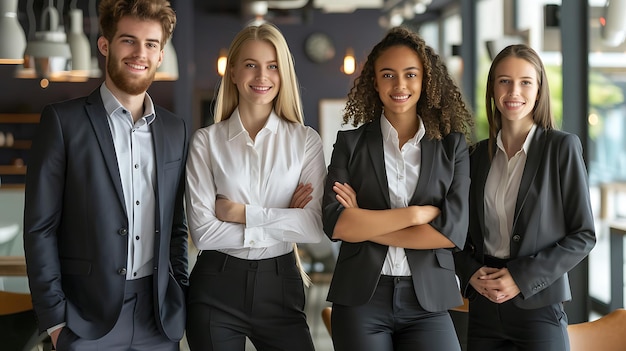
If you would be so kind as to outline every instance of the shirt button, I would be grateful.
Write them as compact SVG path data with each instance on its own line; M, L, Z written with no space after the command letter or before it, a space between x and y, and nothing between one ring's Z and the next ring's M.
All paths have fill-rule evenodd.
M140 201L136 201L136 205L140 205Z
M128 235L127 234L128 232L126 228L122 228L118 230L118 234L122 236Z
M133 275L134 276L136 277L137 276L137 272L134 272Z
M141 238L138 236L136 236L135 239L138 240Z
M256 243L254 242L256 241L253 240L249 241L250 246L251 245L254 245Z
M117 273L120 275L125 275L127 272L126 268L121 268L117 270Z
M138 163L137 165L136 163L134 166L135 169L138 169L139 167Z

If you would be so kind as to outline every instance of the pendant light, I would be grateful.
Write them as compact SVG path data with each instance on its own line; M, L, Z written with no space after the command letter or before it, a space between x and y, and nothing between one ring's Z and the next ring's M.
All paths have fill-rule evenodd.
M343 67L342 67L344 74L349 75L353 74L355 72L356 68L356 62L354 54L354 50L352 48L348 48L346 51L346 56L345 54L344 60Z
M57 79L67 74L69 69L70 63L71 53L65 32L59 29L59 13L53 4L53 0L50 0L48 6L42 11L41 18L41 26L42 30L35 33L35 40L29 41L26 47L25 54L30 60L34 61L34 66L37 77ZM50 21L49 30L48 27L48 17Z
M91 52L89 42L83 30L83 13L81 9L73 8L69 10L70 28L67 40L70 48L71 56L71 63L70 80L75 81L85 81L88 79L91 67Z
M217 63L217 71L220 76L224 76L227 64L227 50L223 48L221 49L220 49L218 58Z
M18 0L2 0L0 3L0 64L23 64L24 51L26 46L26 39L24 31L19 22L17 16Z
M177 56L176 52L172 43L172 37L166 43L163 49L163 59L160 66L157 69L154 80L159 81L168 81L177 80L179 75L178 68L178 63Z

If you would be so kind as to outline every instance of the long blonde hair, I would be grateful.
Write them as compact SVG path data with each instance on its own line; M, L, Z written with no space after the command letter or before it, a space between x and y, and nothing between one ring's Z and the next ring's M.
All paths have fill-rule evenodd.
M243 44L248 40L260 40L268 42L275 48L281 85L280 89L274 103L274 109L278 116L291 122L304 123L299 87L295 71L293 58L286 41L279 29L270 23L265 23L258 26L249 26L240 31L233 40L230 46L227 58L227 66L218 91L214 114L215 123L229 118L239 103L239 94L236 86L230 78L233 67L239 58Z

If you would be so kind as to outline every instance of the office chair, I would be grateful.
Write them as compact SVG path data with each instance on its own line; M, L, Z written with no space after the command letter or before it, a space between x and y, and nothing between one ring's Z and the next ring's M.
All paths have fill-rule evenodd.
M626 309L617 309L597 320L593 321L569 325L567 328L569 336L571 351L594 351L598 350L607 351L619 351L624 350L626 343Z

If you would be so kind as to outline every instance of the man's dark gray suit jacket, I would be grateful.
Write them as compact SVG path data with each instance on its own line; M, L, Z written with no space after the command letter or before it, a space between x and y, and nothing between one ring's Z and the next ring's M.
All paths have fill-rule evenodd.
M458 133L451 133L440 141L423 138L420 143L422 156L419 180L409 205L432 205L441 209L441 214L429 224L461 248L465 242L468 222L469 156L464 136ZM357 201L360 208L378 210L391 208L384 158L383 140L379 118L354 130L338 132L328 172L323 203L323 220L325 233L332 238L335 225L344 208L336 199L332 187L334 182L349 183L357 193ZM341 305L356 306L367 303L376 289L388 247L369 241L354 243L342 242L329 293L328 300ZM413 250L405 249L417 298L422 307L428 311L443 311L463 304L456 280L452 249Z
M576 135L554 130L550 131L537 127L530 145L516 203L510 246L510 260L506 265L521 292L521 296L513 301L519 308L532 309L566 301L572 299L567 273L586 257L595 244L594 222L590 202L586 168L584 163L581 143ZM464 250L455 254L456 267L463 294L471 300L477 293L469 283L471 276L483 265L485 224L484 199L485 185L491 164L487 140L477 144L471 155L470 223L466 246Z
M99 88L86 97L46 106L42 112L40 124L29 156L26 180L24 222L24 243L27 262L27 270L34 308L41 332L63 322L78 336L88 339L100 338L112 329L119 315L123 303L126 278L125 270L128 252L128 224L121 181L113 141ZM183 209L184 173L188 141L188 133L185 121L155 105L156 118L151 125L155 154L156 181L154 187L156 202L153 288L155 311L158 315L157 324L166 337L174 341L182 339L185 323L185 295L183 290L187 284L187 228Z

